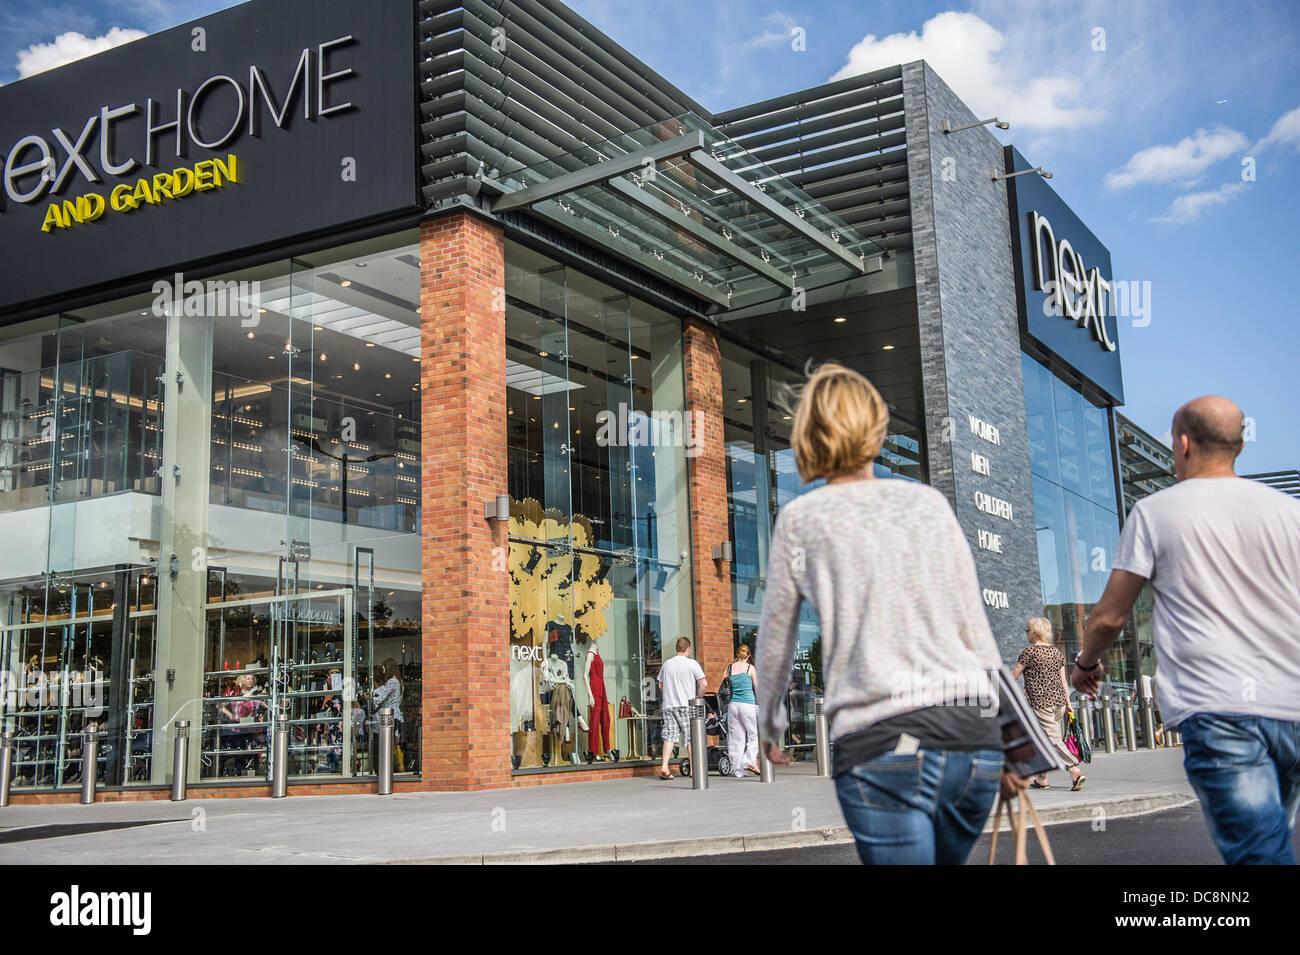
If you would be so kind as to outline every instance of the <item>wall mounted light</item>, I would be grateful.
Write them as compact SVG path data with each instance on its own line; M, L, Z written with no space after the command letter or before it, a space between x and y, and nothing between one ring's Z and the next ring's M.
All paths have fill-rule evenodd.
M1049 179L1053 178L1053 174L1045 170L1040 166L1032 169L1024 170L1012 173L1000 173L995 169L991 171L991 179L995 181L1036 173L1040 175L1045 179Z
M499 494L494 499L484 502L484 518L488 520L508 520L510 516L510 497L506 494Z
M734 558L734 550L732 541L728 540L716 545L712 546L712 558L716 561L721 561L732 562Z
M954 127L950 125L947 119L944 120L942 126L942 133L947 134L964 130L992 124L997 128L1003 130L1009 129L1009 123L1000 120L996 117Z

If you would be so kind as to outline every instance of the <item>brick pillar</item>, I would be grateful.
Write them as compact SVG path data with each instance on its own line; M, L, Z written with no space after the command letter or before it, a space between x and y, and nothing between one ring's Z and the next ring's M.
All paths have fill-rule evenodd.
M502 230L469 213L455 213L423 223L421 230L421 313L422 655L424 696L422 702L422 788L457 791L510 784L509 683L509 575L494 567L494 548L506 547L506 524L484 519L482 503L507 490L506 375L504 312L504 239Z
M697 414L700 454L688 458L695 621L695 656L704 668L710 687L716 689L720 671L733 657L731 563L712 559L712 546L729 539L729 531L720 347L718 329L702 322L686 318L683 323L684 361L687 409Z

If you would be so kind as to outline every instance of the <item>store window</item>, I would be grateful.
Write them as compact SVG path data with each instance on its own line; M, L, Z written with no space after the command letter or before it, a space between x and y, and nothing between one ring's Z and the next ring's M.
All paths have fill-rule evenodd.
M26 545L0 551L0 653L5 675L0 724L21 739L16 784L40 788L77 785L84 729L100 733L98 777L106 785L163 785L169 776L171 720L191 721L190 780L268 776L271 715L284 712L290 721L290 774L338 779L374 773L373 731L380 704L398 711L397 771L420 771L420 281L418 233L407 232L184 283L0 330L0 536Z
M693 637L685 458L696 434L685 408L680 320L513 242L506 245L507 420L511 514L509 535L512 767L517 771L537 771L654 757L659 743L655 681L659 665L679 636Z
M1095 405L1032 357L1022 354L1035 515L1044 613L1053 623L1056 642L1070 660L1080 647L1086 618L1104 590L1118 542L1120 520L1117 507L1113 454L1107 410ZM1129 651L1130 638L1126 634L1109 653L1106 663L1114 694L1123 698L1132 693L1137 671Z

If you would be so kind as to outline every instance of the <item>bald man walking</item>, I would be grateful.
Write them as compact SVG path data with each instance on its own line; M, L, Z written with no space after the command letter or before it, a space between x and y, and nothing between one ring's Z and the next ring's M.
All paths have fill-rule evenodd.
M1218 849L1228 864L1297 864L1292 839L1300 792L1300 502L1262 484L1236 477L1233 464L1241 451L1244 419L1238 406L1225 398L1207 395L1185 404L1173 417L1172 438L1177 484L1139 502L1127 518L1105 592L1090 614L1071 680L1078 691L1093 694L1105 673L1101 658L1119 635L1145 582L1150 579L1154 595L1154 638L1161 709L1167 725L1179 727L1184 739L1184 765Z

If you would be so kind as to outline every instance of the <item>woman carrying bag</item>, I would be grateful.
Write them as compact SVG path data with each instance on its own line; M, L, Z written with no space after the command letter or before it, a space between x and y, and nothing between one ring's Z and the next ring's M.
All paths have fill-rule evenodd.
M1047 618L1037 617L1029 620L1026 629L1029 645L1022 651L1011 677L1017 680L1023 673L1025 681L1025 694L1043 729L1070 773L1073 791L1079 791L1087 780L1079 768L1079 758L1066 747L1063 740L1061 721L1066 714L1072 712L1069 706L1064 654L1052 643L1052 626ZM1050 789L1045 773L1037 776L1032 784L1033 789Z
M757 766L758 750L757 709L755 700L756 670L749 661L750 651L749 645L741 644L734 660L725 673L719 689L719 702L729 693L726 708L728 739L728 753L734 776L742 779L747 773L760 774Z
M834 754L833 773L840 805L864 864L964 864L986 821L1005 774L1001 725L988 711L988 672L1002 665L982 601L970 546L947 499L935 488L911 481L877 479L873 469L889 425L888 407L866 377L832 361L816 369L802 390L794 418L792 444L801 480L827 482L783 505L774 528L767 567L767 584L758 639L760 732L767 757L779 765L791 762L778 746L785 727L784 698L798 632L801 602L808 601L820 619L826 712ZM1026 779L1005 776L1013 790L1024 787Z

